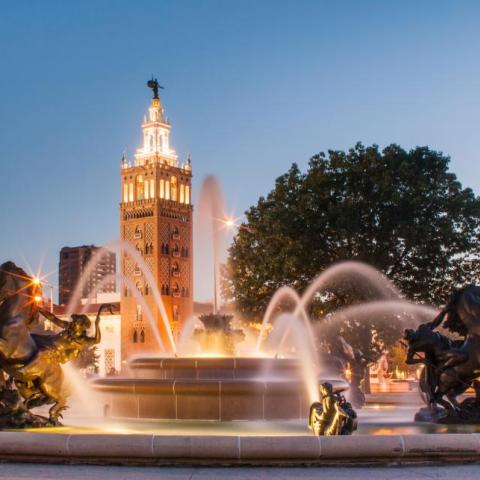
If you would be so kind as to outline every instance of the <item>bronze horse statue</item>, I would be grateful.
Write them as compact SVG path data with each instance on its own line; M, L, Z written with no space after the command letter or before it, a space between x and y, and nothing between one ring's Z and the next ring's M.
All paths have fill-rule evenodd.
M73 315L70 322L64 321L41 309L35 299L40 293L41 286L11 261L0 265L0 380L5 386L5 374L9 382L13 382L17 390L23 399L25 410L42 405L52 405L49 411L48 425L59 425L63 410L67 408L68 389L65 384L61 365L76 357L85 347L99 343L101 339L99 325L101 312L105 309L111 309L111 305L101 305L95 323L95 333L93 337L87 336L91 321L86 315ZM62 329L58 334L36 334L31 331L38 323L40 313Z
M462 405L457 401L457 397L463 393L470 387L474 387L476 395L475 402L478 406L480 415L480 288L476 286L468 286L454 292L446 306L433 321L419 326L417 330L406 329L405 334L405 339L408 343L407 363L412 364L421 363L425 365L420 380L420 388L425 396L430 408L435 409L439 404L450 414L462 414ZM436 331L440 326L464 338L458 339L452 339ZM423 353L423 357L419 356L418 353Z

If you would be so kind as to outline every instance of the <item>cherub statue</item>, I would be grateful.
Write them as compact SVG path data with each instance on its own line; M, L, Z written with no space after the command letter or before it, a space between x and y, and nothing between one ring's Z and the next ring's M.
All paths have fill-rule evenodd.
M320 392L322 397L321 402L314 402L310 408L309 426L315 435L327 436L338 435L351 435L357 428L357 416L351 405L340 392L334 392L332 384L325 382L320 386Z

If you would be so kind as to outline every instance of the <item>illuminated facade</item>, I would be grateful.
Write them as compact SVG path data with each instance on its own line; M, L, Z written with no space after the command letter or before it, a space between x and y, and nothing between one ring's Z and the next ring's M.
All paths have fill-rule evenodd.
M191 181L192 177L190 160L180 166L175 152L170 145L170 124L159 98L153 98L148 113L142 125L144 145L136 150L134 164L129 164L124 156L122 160L120 218L121 238L135 247L142 256L153 275L165 306L175 338L180 326L193 312L192 229ZM155 304L152 289L138 264L125 252L121 254L121 270L128 280L121 288L122 344L122 361L135 353L158 352L158 346L145 313L136 297L138 291L151 310L165 344L166 336L158 309Z

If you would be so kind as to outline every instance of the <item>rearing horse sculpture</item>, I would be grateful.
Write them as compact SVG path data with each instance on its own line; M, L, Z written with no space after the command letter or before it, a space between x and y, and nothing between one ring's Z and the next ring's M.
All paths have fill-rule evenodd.
M5 381L5 373L12 379L18 391L23 398L25 409L47 404L53 404L49 411L48 425L58 425L63 411L67 407L66 402L68 396L61 365L76 357L85 347L99 343L101 339L99 325L101 312L105 309L112 309L111 305L102 305L99 309L95 323L95 334L92 338L87 335L91 323L87 315L72 315L71 322L66 322L39 308L35 300L39 292L40 286L20 268L12 262L5 262L0 268L0 381ZM35 334L31 331L38 321L40 313L62 329L58 334Z
M478 410L480 416L480 383L479 379L480 367L480 288L475 286L469 286L454 292L446 306L432 322L421 325L417 330L406 330L405 335L408 345L407 364L424 363L425 367L420 380L420 386L427 398L429 404L432 409L438 404L444 407L448 414L462 414L463 407L457 400L457 396L465 392L470 386L474 387L476 395L475 404L478 404ZM463 337L461 340L453 340L434 330L441 326ZM420 352L425 354L423 358L417 357Z

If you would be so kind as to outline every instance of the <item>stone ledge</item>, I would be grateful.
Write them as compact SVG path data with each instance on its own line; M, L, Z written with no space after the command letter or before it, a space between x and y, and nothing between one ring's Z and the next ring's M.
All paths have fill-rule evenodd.
M75 435L32 432L0 432L0 461L43 461L56 463L145 464L157 465L162 464L252 464L277 465L300 464L325 465L405 463L427 463L443 461L454 462L480 462L480 434L446 434L398 435L375 436L371 435L356 435L348 437L278 436L171 436L136 434L81 434Z

